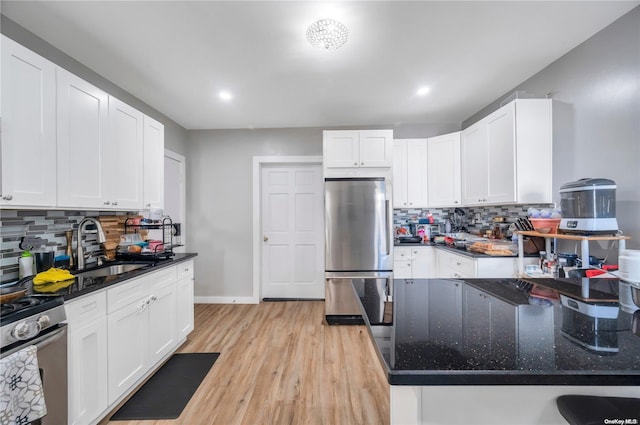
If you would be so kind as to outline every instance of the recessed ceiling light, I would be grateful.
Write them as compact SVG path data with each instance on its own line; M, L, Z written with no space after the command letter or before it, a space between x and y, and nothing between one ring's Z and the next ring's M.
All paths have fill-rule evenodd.
M425 86L421 87L420 87L417 92L417 95L422 96L423 96L429 93L430 92L430 88Z
M230 92L226 91L220 91L218 95L221 100L227 101L231 100L233 96L232 95Z

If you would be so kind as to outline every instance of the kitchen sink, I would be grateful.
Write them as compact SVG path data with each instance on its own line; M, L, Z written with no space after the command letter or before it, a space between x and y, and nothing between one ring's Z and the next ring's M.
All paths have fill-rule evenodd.
M90 278L112 276L118 275L135 270L148 266L148 264L119 264L115 265L110 265L102 267L97 269L81 272L75 276L82 277L92 277Z

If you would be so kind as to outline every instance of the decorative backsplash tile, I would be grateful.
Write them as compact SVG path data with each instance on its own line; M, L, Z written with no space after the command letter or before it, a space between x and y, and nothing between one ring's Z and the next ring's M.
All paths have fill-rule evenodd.
M493 218L499 216L504 217L510 222L509 218L517 218L527 216L527 211L529 207L539 208L553 208L554 204L527 204L523 205L483 206L466 207L461 208L464 212L464 218L465 226L471 233L476 233L493 227ZM449 208L402 209L394 209L394 225L399 226L412 223L416 223L418 219L424 218L430 213L434 219L434 224L439 225L443 228L446 222L453 216L455 208Z
M18 279L18 259L22 251L18 246L23 236L36 236L42 239L44 244L42 250L55 251L55 255L63 255L66 251L66 244L65 231L72 229L76 230L79 223L84 217L97 217L103 215L125 215L134 213L106 211L74 211L52 210L0 210L0 236L2 243L0 251L0 283L12 282ZM97 235L88 233L85 237L85 252L94 252L101 249L96 239ZM74 232L73 248L76 244L77 232Z

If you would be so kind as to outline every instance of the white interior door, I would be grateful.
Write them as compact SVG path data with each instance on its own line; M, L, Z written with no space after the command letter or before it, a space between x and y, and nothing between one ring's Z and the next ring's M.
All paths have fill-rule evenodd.
M324 298L324 224L323 181L321 165L317 164L263 165L261 173L261 219L263 234L262 259L262 298Z
M164 158L164 213L171 217L173 223L178 224L179 232L174 237L174 244L183 246L174 246L174 252L186 252L186 237L185 233L186 229L185 219L186 197L186 187L185 180L186 168L184 156L175 153L165 149Z

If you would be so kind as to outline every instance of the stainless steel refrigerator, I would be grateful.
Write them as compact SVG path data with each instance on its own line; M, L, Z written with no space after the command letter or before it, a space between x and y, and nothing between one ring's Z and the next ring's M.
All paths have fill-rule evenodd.
M384 178L325 178L325 316L329 324L363 323L361 305L364 305L371 325L383 323L384 305L387 295L391 293L393 260L393 247L391 190Z

